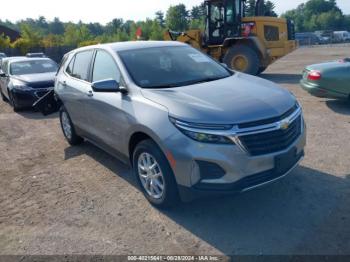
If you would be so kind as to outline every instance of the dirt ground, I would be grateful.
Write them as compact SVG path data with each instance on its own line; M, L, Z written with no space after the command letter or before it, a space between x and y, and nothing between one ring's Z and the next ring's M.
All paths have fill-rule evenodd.
M314 98L299 88L300 74L305 65L321 61L339 59L350 55L350 46L334 46L329 47L301 48L273 65L261 76L280 84L294 93L303 106L308 127L308 142L305 159L295 171L283 180L266 187L234 197L224 197L187 203L168 211L161 212L149 205L137 188L129 168L89 143L76 147L70 147L64 139L60 129L57 115L45 118L34 112L14 113L6 103L0 102L0 254L100 254L125 254L228 254L232 255L257 254L350 254L350 102Z

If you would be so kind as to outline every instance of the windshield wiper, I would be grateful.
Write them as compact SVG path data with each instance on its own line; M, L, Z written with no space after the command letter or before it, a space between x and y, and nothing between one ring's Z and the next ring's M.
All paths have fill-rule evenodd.
M227 76L228 77L224 76L222 77L210 77L198 80L194 80L190 83L188 84L196 84L210 82L219 80L225 78L229 77Z
M160 88L158 89L167 88L171 88L183 86L184 85L179 84L175 83L177 84L169 84L161 85L149 86L145 86L142 88L151 89L156 89Z
M171 88L184 86L196 84L208 82L219 80L225 78L229 77L227 76L223 76L225 77L217 77L205 78L196 80L192 80L176 83L162 85L156 86L147 86L143 88Z

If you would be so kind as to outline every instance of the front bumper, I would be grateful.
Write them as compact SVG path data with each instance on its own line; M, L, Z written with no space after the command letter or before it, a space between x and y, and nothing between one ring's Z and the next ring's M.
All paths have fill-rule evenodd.
M183 186L179 186L179 192L183 201L189 201L193 200L197 198L209 196L214 195L233 195L242 193L256 189L261 187L266 186L279 180L285 177L291 173L299 164L303 160L304 156L304 150L296 156L296 159L290 167L284 172L278 172L275 168L270 170L265 171L257 174L248 176L239 180L236 182L228 184L214 184L210 185L210 184L205 185L205 187L201 186L187 187Z
M305 79L302 79L300 82L301 87L306 91L312 95L316 97L325 98L334 98L347 99L348 97L348 95L337 92L334 91L326 88L321 87L319 84L315 83L311 83Z
M53 86L48 88L44 88L27 90L15 89L14 87L11 91L12 96L15 104L16 104L16 106L25 108L26 107L32 107L34 103L48 92L52 90L53 90Z
M166 147L170 150L176 162L172 167L178 184L181 197L185 201L191 200L199 196L214 194L228 194L245 192L254 188L268 184L285 176L293 170L303 158L306 141L306 128L303 120L302 131L295 141L284 150L268 154L253 156L245 151L239 145L227 145L205 144L196 142L181 134L168 138ZM209 170L224 170L224 173L218 177L216 172L211 175L209 171L203 177L203 168L198 167L200 162L211 163L220 168L212 168Z

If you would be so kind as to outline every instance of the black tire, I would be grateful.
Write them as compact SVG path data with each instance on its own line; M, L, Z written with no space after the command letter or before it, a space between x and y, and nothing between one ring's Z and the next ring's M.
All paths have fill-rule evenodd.
M66 109L62 106L60 109L59 115L60 117L60 122L63 134L70 145L77 145L81 144L84 140L82 137L78 136L75 130L74 125L72 122L70 117ZM64 122L70 126L70 134L65 130L63 121ZM66 117L68 118L64 120L62 119Z
M8 100L3 93L1 89L0 88L0 93L2 100L2 101L7 102Z
M257 75L259 71L260 65L260 60L257 52L253 49L248 46L240 45L236 45L238 46L232 46L228 51L225 56L223 60L226 65L230 68L234 70L253 75ZM238 57L240 57L247 61L247 66L242 70L238 68L235 68L234 63L235 65L234 60L238 59Z
M179 199L178 186L174 176L173 172L167 159L162 151L154 141L148 139L140 142L136 147L133 154L133 171L135 176L144 195L149 202L154 206L158 208L168 208L174 206L179 203L180 197ZM139 170L138 165L139 157L144 153L149 154L156 160L163 175L164 181L163 185L164 187L162 197L157 199L151 196L146 190L142 183L139 174Z
M11 91L9 90L8 89L9 99L9 103L13 108L14 112L19 112L21 109L16 103L14 99Z

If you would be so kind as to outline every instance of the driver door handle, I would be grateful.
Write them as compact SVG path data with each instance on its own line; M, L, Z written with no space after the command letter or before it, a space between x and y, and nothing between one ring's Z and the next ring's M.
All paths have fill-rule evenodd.
M67 87L67 85L66 81L61 81L60 83L63 87Z

